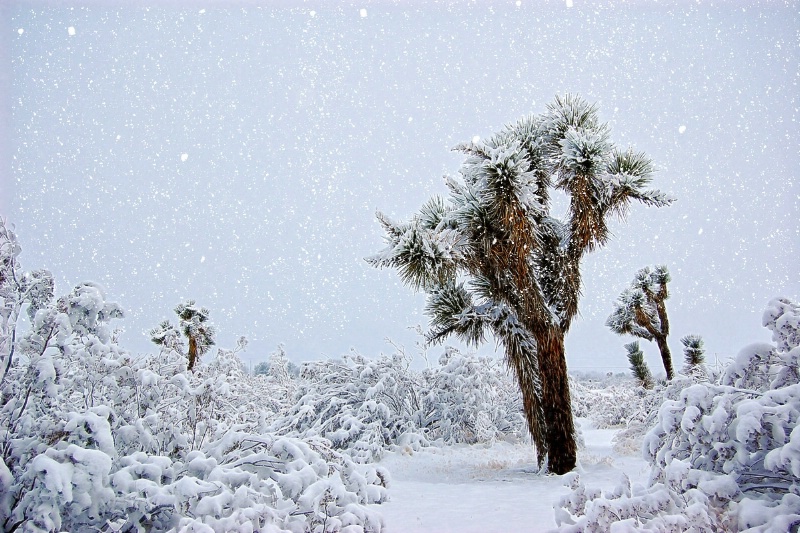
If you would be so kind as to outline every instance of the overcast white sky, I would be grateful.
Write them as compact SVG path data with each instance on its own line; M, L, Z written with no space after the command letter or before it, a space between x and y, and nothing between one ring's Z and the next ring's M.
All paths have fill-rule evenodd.
M252 341L245 358L260 361L281 341L294 360L339 356L353 347L367 356L390 350L385 336L412 349L416 336L407 327L425 323L422 298L400 284L394 271L372 271L362 259L383 247L375 209L401 219L409 217L430 194L446 192L441 175L456 174L461 158L449 149L459 142L488 135L525 114L542 112L555 95L573 91L598 104L617 144L648 152L658 168L655 184L679 199L671 208L656 210L636 205L607 248L585 259L582 315L567 338L569 367L625 370L624 342L603 326L615 297L642 266L664 262L672 271L671 346L680 367L680 337L691 332L704 335L710 357L734 355L745 344L768 339L759 318L769 297L800 297L800 189L797 172L800 167L800 16L795 2L654 3L522 2L391 3L285 2L264 8L241 2L174 3L150 10L135 4L12 2L0 8L4 94L0 212L17 225L26 269L48 268L55 273L59 295L84 279L99 282L126 310L124 344L134 351L151 350L145 331L172 315L172 307L189 297L210 308L219 330L219 344L231 347L240 334ZM642 343L654 369L659 369L656 346Z

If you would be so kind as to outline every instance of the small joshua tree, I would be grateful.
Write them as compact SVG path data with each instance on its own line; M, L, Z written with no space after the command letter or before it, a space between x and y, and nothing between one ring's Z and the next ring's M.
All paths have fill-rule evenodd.
M665 300L669 297L667 285L671 278L666 266L661 265L652 270L646 267L638 271L630 287L621 293L614 305L614 310L607 320L606 325L617 334L630 334L651 341L655 341L659 348L668 380L673 378L674 374L670 351L667 342L667 337L669 333L669 324L665 304Z
M187 369L192 372L198 357L202 357L215 342L215 328L209 321L209 309L196 306L194 299L178 306L174 309L180 320L180 330L168 321L164 321L160 325L149 332L154 343L165 348L183 352L183 344L180 338L179 330L189 341Z
M627 357L631 365L631 370L634 376L641 386L647 389L651 389L653 386L653 380L652 375L644 360L643 354L639 346L638 340L625 345L627 352Z
M702 338L698 335L688 335L680 339L684 347L684 354L685 362L684 373L690 376L695 376L702 379L707 377L704 366L705 362L704 347Z
M211 346L215 344L214 336L215 334L215 328L209 321L209 310L206 308L197 307L194 300L190 300L183 304L178 305L174 310L180 319L180 326L184 336L189 340L188 361L188 370L192 371L198 358L205 354Z

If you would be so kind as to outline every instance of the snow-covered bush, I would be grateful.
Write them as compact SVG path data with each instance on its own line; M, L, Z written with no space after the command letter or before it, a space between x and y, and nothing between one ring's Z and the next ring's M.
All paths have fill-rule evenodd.
M494 359L463 354L454 348L448 347L439 359L439 367L426 370L423 374L426 393L422 398L422 411L418 419L420 427L427 429L426 436L432 439L441 439L447 443L465 443L490 442L496 439L512 437L518 439L528 437L521 405L521 397L516 383L502 363Z
M416 374L408 368L408 360L401 354L381 357L375 360L366 358L356 353L351 353L339 360L330 360L305 363L301 366L301 377L294 404L270 427L274 432L300 437L323 437L331 441L336 448L348 452L357 462L368 463L377 460L387 448L407 441L425 441L422 437L416 435L415 417L420 409L421 384ZM276 365L279 361L273 360L270 366Z
M800 430L797 423L800 416L800 306L784 298L777 298L770 302L763 318L764 325L771 330L774 344L755 344L744 348L717 383L694 383L683 388L675 399L667 399L660 407L654 426L645 437L643 453L651 465L649 487L632 487L626 482L607 495L587 488L575 476L568 480L573 490L559 503L556 518L563 531L724 531L785 532L800 525Z
M256 373L262 386L269 389L269 397L276 412L284 412L294 404L295 400L295 395L298 389L298 381L293 374L292 369L293 365L286 355L283 344L279 344L277 348L269 357L269 362L265 364L266 370L263 374Z
M219 349L214 360L188 373L186 357L167 342L159 354L134 357L117 344L109 322L122 316L118 306L107 301L101 286L84 282L68 295L36 312L30 331L17 342L18 354L0 391L0 528L34 532L67 531L380 531L383 520L365 505L386 500L387 474L376 467L356 465L350 457L334 450L326 439L278 437L265 429L276 414L260 401L264 398L263 381L248 376L235 352Z
M614 383L592 383L571 379L570 385L573 409L576 417L589 418L597 428L613 428L624 427L636 421L643 421L658 406L653 404L652 399L658 388L649 390L645 389L632 380Z
M448 346L439 361L439 365L419 372L410 369L410 359L399 350L395 355L369 359L353 352L342 359L304 363L294 403L270 428L277 433L304 438L318 436L329 439L335 447L351 455L357 462L366 463L380 459L385 451L398 446L411 446L412 450L437 439L445 443L465 443L488 442L497 438L524 438L525 430L519 393L515 384L501 362L471 354L464 354Z
M0 383L5 380L6 374L12 364L16 349L18 321L23 307L27 305L27 316L32 320L38 310L47 305L53 297L54 281L51 273L47 269L24 272L18 258L22 250L15 233L7 224L5 219L0 216Z

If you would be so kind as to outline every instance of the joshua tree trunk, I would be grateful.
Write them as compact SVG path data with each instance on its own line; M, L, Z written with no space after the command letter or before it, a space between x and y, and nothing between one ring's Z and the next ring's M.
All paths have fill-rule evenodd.
M673 380L674 374L670 351L667 342L666 336L659 335L654 337L659 349L668 380Z
M541 375L537 370L536 360L537 354L526 349L515 349L506 345L508 360L513 369L517 379L523 402L523 411L528 427L529 432L536 448L538 465L542 466L547 456L547 449L548 445L546 431L546 424L541 399L541 390L537 390L536 384Z
M551 327L537 341L539 364L542 380L542 403L547 426L546 439L548 450L548 467L551 473L560 475L571 471L576 465L576 445L574 436L575 432L564 347L564 332L558 327Z
M193 368L196 362L197 356L197 341L193 336L189 336L189 341L188 364L188 370L193 372Z
M671 354L667 342L667 336L669 333L669 324L666 318L666 314L663 304L661 300L658 311L661 318L660 322L661 330L657 329L644 311L640 305L635 308L635 314L638 324L648 332L659 348L662 360L667 376L667 380L673 380L674 374L671 358Z

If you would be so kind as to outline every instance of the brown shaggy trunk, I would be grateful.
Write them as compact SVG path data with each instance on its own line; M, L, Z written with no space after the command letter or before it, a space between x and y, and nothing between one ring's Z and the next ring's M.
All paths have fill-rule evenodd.
M659 336L654 337L659 349L668 380L672 380L674 376L673 365L672 366L671 354L667 343L666 336Z
M546 425L546 439L548 451L548 470L554 474L561 475L573 470L576 465L577 446L575 440L575 432L564 347L564 334L558 326L548 329L537 342L542 385L542 401Z
M536 390L535 384L536 378L535 353L529 353L524 350L511 350L507 347L508 360L516 375L523 402L523 413L526 419L529 432L537 452L537 462L540 469L542 467L547 456L546 423L540 399L540 391Z
M189 371L193 371L194 366L197 358L197 344L196 340L193 336L189 336L188 368Z

